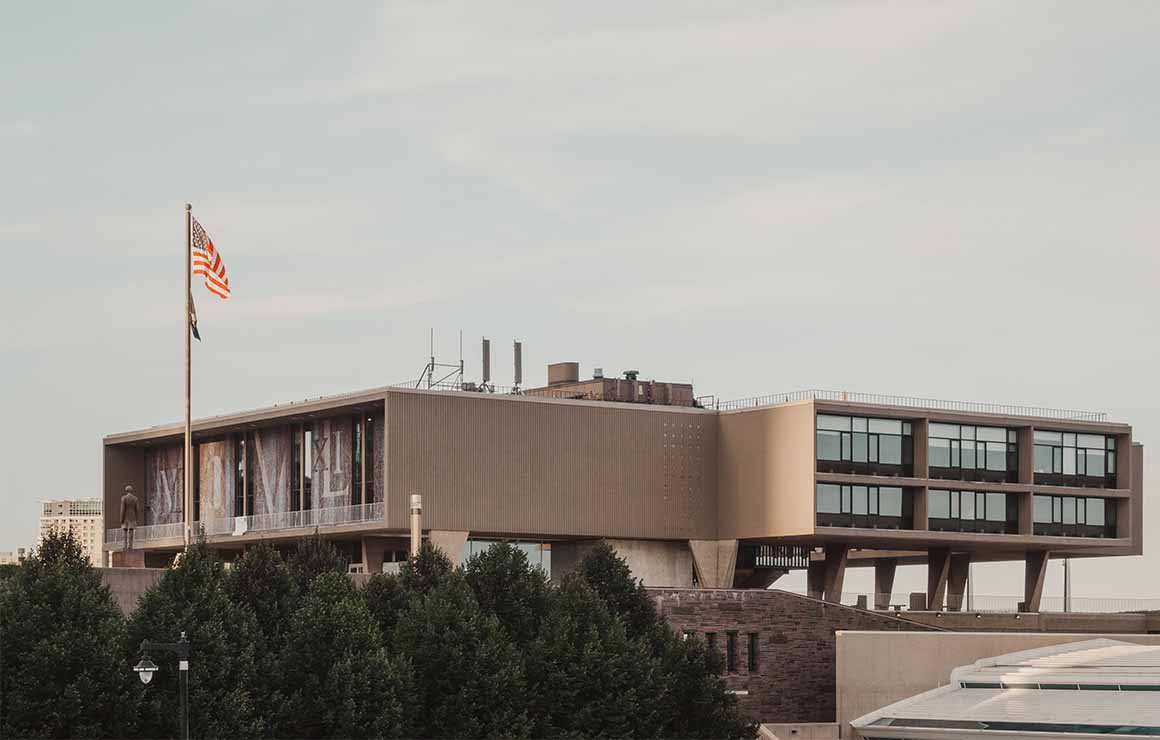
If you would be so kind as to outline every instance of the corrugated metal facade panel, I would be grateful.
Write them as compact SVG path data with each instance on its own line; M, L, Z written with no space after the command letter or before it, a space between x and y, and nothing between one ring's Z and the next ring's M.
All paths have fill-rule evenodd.
M424 528L458 530L500 535L589 536L664 539L712 538L716 533L717 419L709 412L455 393L391 391L387 395L387 436L388 526L407 527L409 494L423 494Z

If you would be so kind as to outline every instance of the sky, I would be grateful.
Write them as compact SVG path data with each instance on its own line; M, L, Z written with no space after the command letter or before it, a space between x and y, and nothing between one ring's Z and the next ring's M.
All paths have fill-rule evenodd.
M548 362L571 360L615 374L630 368L724 398L817 388L1101 410L1132 425L1145 450L1145 492L1160 483L1160 405L1156 393L1160 193L1160 4L1153 2L804 2L286 3L9 3L0 12L0 241L9 268L1 295L0 551L35 544L38 500L99 495L102 436L182 418L183 203L189 202L226 260L234 296L225 302L196 289L203 342L194 347L194 410L197 417L416 378L434 329L437 356L454 362L463 332L468 377L478 377L478 338L492 337L494 378L506 382L510 340L523 340L526 382L543 383ZM1075 562L1072 578L1078 596L1160 596L1160 549L1152 542L1160 507L1145 507L1145 556ZM1020 592L1021 567L978 565L976 594ZM922 568L902 568L898 589L923 588ZM869 572L849 575L847 590L870 590ZM1046 593L1059 593L1060 568L1053 564Z

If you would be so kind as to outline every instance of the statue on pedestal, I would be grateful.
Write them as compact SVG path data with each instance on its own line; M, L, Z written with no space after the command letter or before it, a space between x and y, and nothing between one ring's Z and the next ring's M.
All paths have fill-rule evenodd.
M120 504L120 522L123 534L124 547L127 551L133 548L133 534L139 518L139 500L134 494L132 485L126 485Z

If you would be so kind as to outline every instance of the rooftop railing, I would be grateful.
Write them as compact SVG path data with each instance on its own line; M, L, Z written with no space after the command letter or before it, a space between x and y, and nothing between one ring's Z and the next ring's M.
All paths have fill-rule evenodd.
M1107 420L1107 414L1103 412L1003 404L985 403L881 394L874 394L814 389L773 394L735 400L715 402L711 407L720 410L734 410L778 405L797 401L812 400L859 403L970 413L981 413L1076 421L1103 422Z
M237 517L229 517L198 521L195 525L197 532L208 537L240 535L252 532L265 532L362 523L384 519L384 502L372 503ZM137 527L134 531L134 545L173 539L183 538L183 523L178 522ZM119 528L107 530L106 544L124 546L123 530Z

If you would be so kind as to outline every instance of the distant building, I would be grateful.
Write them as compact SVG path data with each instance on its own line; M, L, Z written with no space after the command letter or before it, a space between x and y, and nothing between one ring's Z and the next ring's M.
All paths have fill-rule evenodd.
M70 500L48 500L42 502L42 513L40 520L38 544L51 532L71 532L81 546L83 552L93 566L99 567L104 564L103 545L102 502L97 498Z
M1160 688L1160 646L1135 644L1117 640L1097 639L1030 650L982 660L953 670L946 685L890 705L855 720L852 725L862 738L945 740L963 740L984 736L1000 740L1033 737L1100 738L1109 736L1160 737L1160 702L1155 697Z
M14 551L0 551L0 565L18 564L22 562L27 555L26 548L19 548Z

